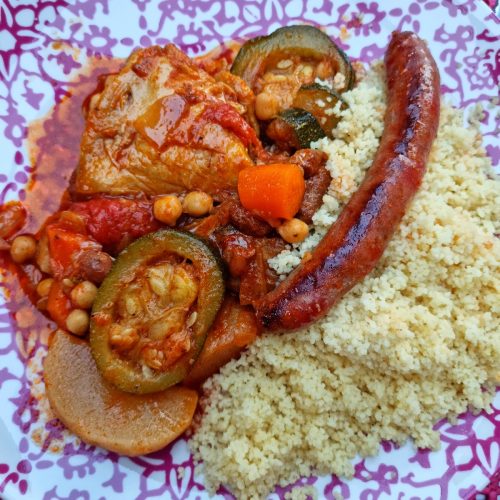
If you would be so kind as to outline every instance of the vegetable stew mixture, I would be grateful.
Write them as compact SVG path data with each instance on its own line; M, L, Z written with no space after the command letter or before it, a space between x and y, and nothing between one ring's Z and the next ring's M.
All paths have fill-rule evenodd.
M22 232L28 213L18 201L0 208L0 233L2 247L21 271L30 268L34 302L58 327L50 344L45 373L48 397L58 417L84 440L131 456L161 448L184 431L194 414L197 387L255 340L262 330L255 313L256 304L276 286L277 276L267 263L290 243L302 242L309 233L308 226L331 182L324 153L309 148L311 140L331 134L337 113L309 104L310 88L333 109L340 93L354 85L354 72L346 56L321 30L308 26L294 26L248 42L239 49L219 51L193 61L172 45L136 50L119 68L98 78L97 88L83 101L84 130L80 145L79 158L59 210L48 217L32 234ZM144 406L145 420L156 413L148 406L156 393L167 412L183 412L144 442L135 441L132 418L121 419L125 427L91 430L109 397L128 413ZM69 381L64 375L76 355L84 359ZM75 418L82 405L90 416L87 422ZM95 380L87 387L76 390L76 380ZM292 111L298 115L296 121L281 118ZM282 131L273 139L272 129Z
M56 324L45 363L47 397L60 421L85 441L131 457L163 448L191 425L202 384L225 364L236 358L266 330L284 332L298 329L326 315L342 297L375 268L420 184L439 122L439 73L425 43L412 33L393 33L385 59L388 99L384 133L377 153L361 184L317 246L304 253L298 267L281 280L270 264L281 252L291 251L313 234L312 223L333 183L327 154L311 143L332 138L350 104L344 95L362 80L362 70L320 30L309 26L289 26L266 36L192 60L173 45L135 50L123 64L98 79L97 87L83 102L84 127L77 163L58 210L36 228L22 204L16 201L0 208L0 248L15 264L34 305Z

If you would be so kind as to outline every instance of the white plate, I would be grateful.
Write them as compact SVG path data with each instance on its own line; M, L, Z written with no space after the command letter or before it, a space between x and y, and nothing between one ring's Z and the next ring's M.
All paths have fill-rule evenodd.
M482 126L487 151L497 165L499 160L498 125L494 110L488 108L489 99L497 94L498 21L483 3L475 0L445 1L422 0L399 2L332 2L328 0L290 1L227 1L195 0L174 2L151 0L104 0L88 1L13 0L0 2L0 202L24 196L25 185L30 169L24 138L28 122L44 115L63 96L88 56L99 54L127 57L133 47L172 41L194 56L232 38L247 38L298 22L308 22L326 27L328 33L342 44L349 56L368 62L383 56L389 35L394 29L413 30L426 39L439 66L445 97L460 108L469 108L479 102L485 105L487 113ZM147 457L129 459L80 443L62 430L56 421L47 421L40 362L45 352L44 341L28 325L15 323L15 311L24 304L18 294L12 293L8 299L0 298L0 495L7 499L49 499L148 498L154 496L177 498L205 498L202 478L194 477L193 465L185 441L179 440L161 452ZM382 445L379 456L358 462L355 478L347 482L332 477L310 478L305 482L315 485L320 495L330 498L337 491L347 498L467 498L484 486L500 464L500 397L498 393L492 414L475 417L469 414L462 416L456 425L438 424L443 445L440 452L414 452L409 445L399 449L390 444ZM275 495L283 498L287 489L280 489ZM17 287L4 281L4 287Z

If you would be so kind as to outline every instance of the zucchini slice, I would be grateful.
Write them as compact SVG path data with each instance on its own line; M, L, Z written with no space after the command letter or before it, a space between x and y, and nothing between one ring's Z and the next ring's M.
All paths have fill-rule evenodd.
M307 25L295 25L278 29L268 36L257 37L246 42L239 51L231 67L231 72L243 78L253 90L257 79L267 71L277 68L280 62L292 56L296 56L313 61L317 65L323 61L329 64L333 74L340 72L344 77L344 86L338 91L342 92L352 88L355 81L355 73L345 53L323 32L317 28Z
M163 229L140 238L132 243L120 254L100 287L93 305L90 329L90 345L98 370L106 380L125 392L144 394L163 390L183 380L202 350L209 329L216 316L224 294L224 281L219 259L203 241L190 234L171 229Z
M309 112L303 109L291 108L280 113L278 117L271 122L267 128L266 133L269 138L276 144L285 149L298 149L310 147L310 143L319 139L325 137L325 133L315 117Z
M301 87L295 97L293 103L293 107L305 110L312 114L316 119L323 130L328 137L332 137L332 131L337 124L340 118L337 114L333 113L334 106L340 101L341 103L341 109L345 109L346 105L339 94L332 89L319 84L309 84Z

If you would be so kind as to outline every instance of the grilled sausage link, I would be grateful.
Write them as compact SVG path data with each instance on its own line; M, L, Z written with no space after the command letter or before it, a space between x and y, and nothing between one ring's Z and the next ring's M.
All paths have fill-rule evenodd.
M311 259L301 264L275 289L255 304L258 318L263 327L270 330L289 330L299 328L325 315L332 306L375 267L404 214L409 203L421 184L431 146L437 133L440 105L440 82L438 70L425 42L410 32L394 32L386 53L385 62L388 96L388 104L385 116L385 128L378 151L372 164L358 190L353 195L336 221L313 252Z

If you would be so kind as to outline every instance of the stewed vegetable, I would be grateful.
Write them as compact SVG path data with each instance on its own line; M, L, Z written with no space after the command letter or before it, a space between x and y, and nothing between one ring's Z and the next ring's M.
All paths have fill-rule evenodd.
M297 92L292 103L293 107L281 112L267 127L266 134L275 144L284 149L294 149L307 148L313 142L325 136L332 137L332 131L339 121L339 111L347 106L337 92L322 85L315 83L302 86ZM340 109L336 110L336 106L340 101Z
M241 203L245 208L266 220L277 219L290 219L299 211L305 190L305 184L303 172L300 166L292 163L278 163L280 164L260 165L244 169L240 172L238 180L238 191Z
M310 112L303 109L295 108L290 108L280 113L267 127L266 132L267 136L279 147L286 150L294 150L309 147L311 143L325 137L325 133L315 117Z
M337 74L342 75L342 83L337 90L342 91L348 90L353 87L355 80L355 74L345 53L322 31L312 26L304 25L296 25L278 29L268 36L257 37L248 41L243 45L233 63L231 71L245 80L253 90L259 92L266 83L266 75L271 74L277 75L284 74L289 74L293 71L306 83L311 83L316 78L326 81L333 80Z
M92 357L88 343L58 329L54 334L44 365L44 376L48 397L52 408L60 420L73 432L90 444L96 445L121 454L132 456L145 454L161 449L183 433L190 424L196 408L198 397L195 391L182 387L173 387L157 394L149 395L128 394L119 390L102 378Z
M207 340L199 357L184 382L191 386L198 385L204 381L232 359L236 357L247 347L255 341L259 331L254 312L250 307L240 305L236 299L228 295L221 307L214 323L207 336Z
M309 147L310 143L326 135L331 136L331 131L339 119L333 109L340 98L340 93L352 88L355 80L355 74L346 54L324 33L315 27L303 25L280 28L268 36L254 38L243 45L232 66L231 71L245 80L255 93L255 116L264 123L265 134L279 147L286 149L296 149Z
M124 391L136 393L148 393L163 390L181 381L189 371L201 351L208 331L219 309L224 293L224 282L219 262L207 245L193 235L175 230L164 229L140 238L126 248L118 257L99 290L93 306L90 330L90 343L97 366L104 378Z
M339 121L339 115L333 110L337 103L340 102L340 108L343 109L347 106L340 96L336 91L318 83L305 85L300 88L295 97L293 103L293 107L307 111L313 115L316 119L326 135L331 137L333 129Z

